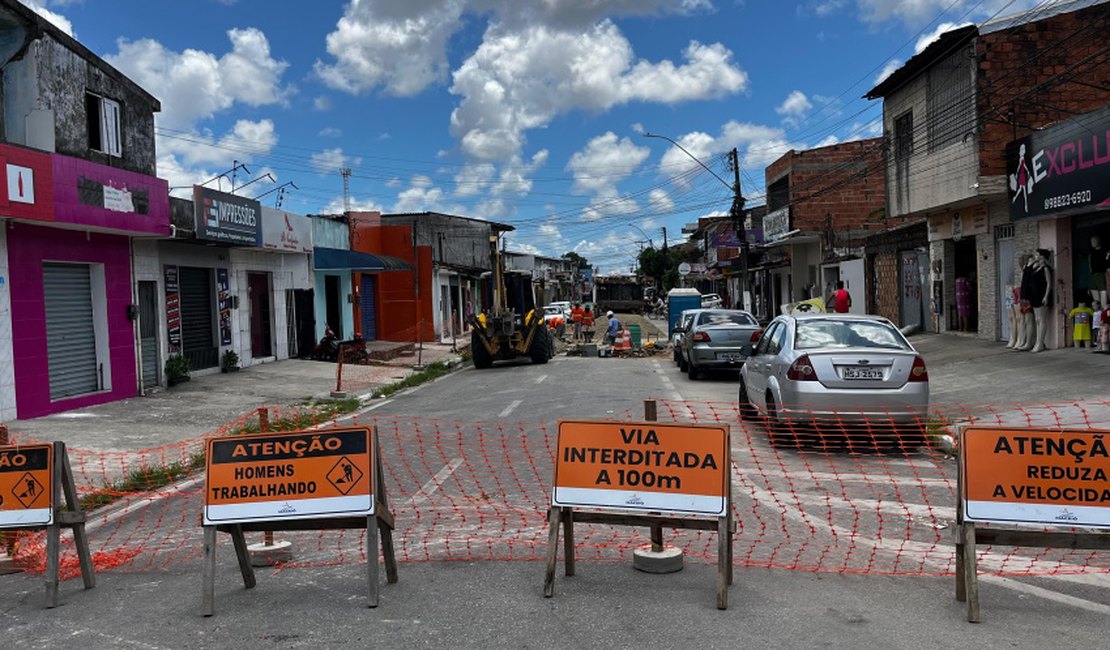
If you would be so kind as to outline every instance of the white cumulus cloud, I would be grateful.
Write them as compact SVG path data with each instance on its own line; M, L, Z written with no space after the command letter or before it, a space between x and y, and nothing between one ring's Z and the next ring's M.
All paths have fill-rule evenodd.
M619 138L611 131L590 140L584 148L572 155L565 168L575 176L571 191L579 194L592 193L604 196L614 196L617 192L617 184L633 173L650 155L650 148L636 145L627 137Z

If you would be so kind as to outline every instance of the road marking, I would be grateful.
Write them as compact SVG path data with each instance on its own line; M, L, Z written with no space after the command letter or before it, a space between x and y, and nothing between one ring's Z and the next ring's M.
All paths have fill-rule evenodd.
M499 417L504 418L511 414L522 402L522 400L514 400L513 402L499 413Z
M434 492L438 490L443 484L463 462L463 457L454 458L438 472L404 503L405 506L416 505L420 504L428 500Z
M534 383L538 384L542 383L548 376L547 374L539 376Z
M995 584L1042 598L1089 611L1106 615L1110 615L1110 606L1047 589L1002 576L986 575L980 575L978 580Z

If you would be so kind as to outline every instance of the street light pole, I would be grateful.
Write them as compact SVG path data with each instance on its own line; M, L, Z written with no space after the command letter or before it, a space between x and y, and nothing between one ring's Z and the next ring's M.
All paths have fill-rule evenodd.
M733 148L729 154L731 166L734 172L734 183L729 183L676 141L667 136L645 132L642 137L664 139L676 147L697 163L733 192L733 201L729 213L739 240L742 269L742 295L748 292L748 245L746 231L744 224L743 211L745 200L741 192L739 159L737 149Z

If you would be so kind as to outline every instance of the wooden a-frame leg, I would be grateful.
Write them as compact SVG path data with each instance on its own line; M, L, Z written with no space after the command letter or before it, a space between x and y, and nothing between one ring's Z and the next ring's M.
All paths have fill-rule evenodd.
M367 535L366 540L367 570L368 589L367 594L367 608L376 608L379 604L379 568L378 564L379 544L379 529L377 515L368 515L367 520Z
M214 592L217 530L215 526L204 526L204 553L202 587L202 615L207 617L214 615Z
M569 508L564 508L561 517L563 526L564 538L564 550L565 576L570 577L575 576L576 566L575 549L573 519L573 511Z
M558 538L559 527L561 518L561 508L553 505L549 510L548 516L549 526L549 534L546 564L546 569L544 585L544 597L551 598L554 594L554 581L557 562Z
M717 608L723 610L728 608L728 595L729 575L731 571L728 546L730 538L729 529L729 520L726 516L718 518L718 569L717 592Z
M236 524L231 527L230 534L234 547L245 588L250 589L256 587L256 580L245 538L241 525Z
M981 622L980 613L979 593L977 575L977 558L975 524L964 523L962 531L964 546L964 573L967 604L967 621L973 623Z

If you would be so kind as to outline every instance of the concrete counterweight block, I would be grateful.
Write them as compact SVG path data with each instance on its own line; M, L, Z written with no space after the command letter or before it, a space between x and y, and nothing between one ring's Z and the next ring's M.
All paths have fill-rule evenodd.
M259 543L248 545L248 551L252 567L259 567L274 566L281 563L286 563L292 561L292 556L291 543L283 540L277 540L269 544L265 543Z
M652 551L652 544L647 544L634 550L633 559L633 567L637 570L648 573L659 574L673 573L683 569L683 551L677 547L666 545L659 551Z

